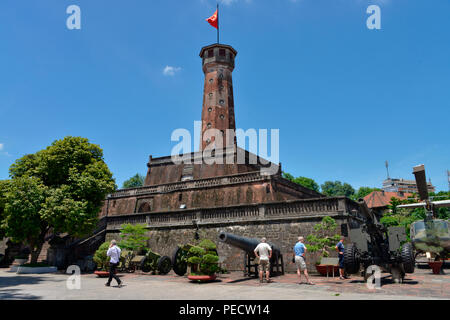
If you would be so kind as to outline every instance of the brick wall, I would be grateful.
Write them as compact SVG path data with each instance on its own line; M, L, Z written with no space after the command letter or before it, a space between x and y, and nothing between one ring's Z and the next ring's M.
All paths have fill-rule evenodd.
M318 217L312 218L305 218L298 221L281 221L283 222L270 221L251 223L238 223L234 224L227 223L211 226L199 227L199 234L201 239L206 238L214 241L217 245L219 255L224 267L230 271L244 271L244 252L227 244L223 243L218 240L218 235L222 231L245 237L256 238L266 237L268 241L273 243L279 246L283 254L285 269L286 272L296 272L295 265L291 263L292 257L292 249L300 235L305 237L313 231L314 224L320 222L322 217ZM162 255L166 255L172 258L173 252L177 245L189 243L195 244L195 235L196 229L193 227L183 227L181 228L168 228L149 230L147 235L150 237L149 246L152 250ZM315 265L317 254L309 253L306 258L309 272L316 272ZM106 240L119 239L118 232L110 231L107 235ZM345 222L345 216L335 217L338 226Z

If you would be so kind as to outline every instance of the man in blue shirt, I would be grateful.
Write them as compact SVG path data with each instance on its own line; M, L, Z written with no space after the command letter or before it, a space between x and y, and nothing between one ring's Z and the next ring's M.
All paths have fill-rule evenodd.
M301 284L302 283L301 278L301 272L303 269L305 277L307 281L307 284L313 285L315 283L312 283L309 279L307 268L305 260L305 254L307 250L306 246L303 244L304 238L300 236L299 238L298 236L298 241L294 247L293 249L294 251L294 260L297 267L297 273L299 277L300 282L298 283Z
M338 243L335 247L338 252L339 262L339 267L340 279L343 280L345 279L344 270L344 251L345 247L343 243L345 239L345 238L343 235L340 239L340 240Z

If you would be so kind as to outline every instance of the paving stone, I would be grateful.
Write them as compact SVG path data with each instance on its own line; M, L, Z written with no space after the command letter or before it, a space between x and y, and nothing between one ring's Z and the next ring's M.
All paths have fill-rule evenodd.
M92 300L137 299L206 300L216 299L235 300L262 300L271 299L294 300L351 299L377 300L382 299L450 299L450 275L434 275L428 270L419 270L413 274L408 276L404 284L394 284L388 275L383 274L382 288L378 290L371 290L367 288L361 277L352 277L352 279L342 280L317 276L312 276L311 280L317 285L298 284L298 276L294 274L287 274L283 276L273 278L273 282L260 284L258 279L243 277L242 272L234 272L219 276L216 282L199 284L191 282L185 277L180 277L171 272L166 275L154 275L137 272L132 274L119 274L120 278L124 281L125 286L121 288L116 287L114 282L111 287L103 286L107 279L97 277L92 274L81 274L81 290L69 290L65 283L70 276L62 273L56 274L34 275L17 275L0 268L0 299L69 299L78 300L83 299Z

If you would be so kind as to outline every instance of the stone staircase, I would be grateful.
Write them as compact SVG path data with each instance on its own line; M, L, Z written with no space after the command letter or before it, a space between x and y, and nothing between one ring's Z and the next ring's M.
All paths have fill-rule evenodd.
M44 244L38 258L38 262L46 262L47 260L47 253L50 246L48 239Z

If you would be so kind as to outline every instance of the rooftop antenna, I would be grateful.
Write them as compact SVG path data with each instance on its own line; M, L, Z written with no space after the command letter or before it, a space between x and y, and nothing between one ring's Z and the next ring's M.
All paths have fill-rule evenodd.
M447 170L448 182L448 188L450 194L450 170Z
M387 179L390 179L389 172L389 164L387 160L386 159L385 164L387 172Z

